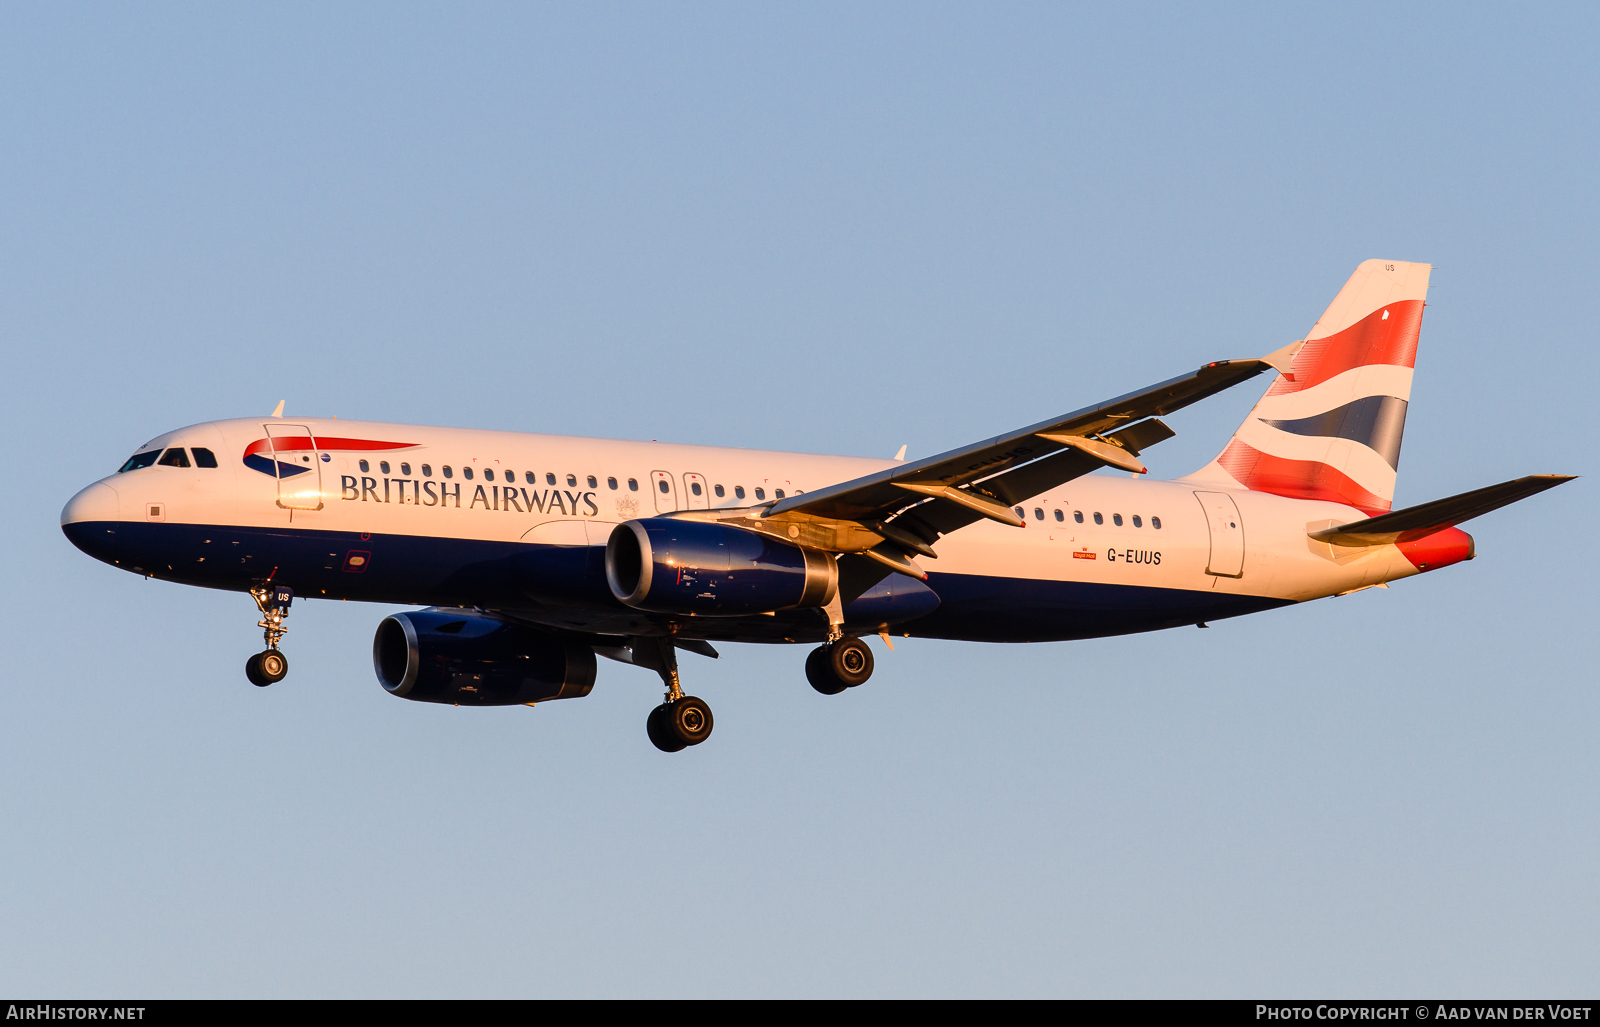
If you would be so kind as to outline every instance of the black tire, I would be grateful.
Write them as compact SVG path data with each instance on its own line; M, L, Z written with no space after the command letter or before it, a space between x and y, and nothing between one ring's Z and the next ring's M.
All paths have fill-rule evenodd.
M705 701L693 696L688 696L667 705L666 721L672 733L686 745L699 745L708 738L713 730L714 720L710 707Z
M833 676L850 688L865 683L870 677L875 667L871 649L860 638L846 637L829 646L828 663Z
M834 676L830 666L829 647L825 645L815 649L808 655L805 666L805 670L808 681L815 690L824 695L835 695L845 691L848 686Z
M275 683L281 680L287 675L288 663L286 656L279 650L269 649L258 654L258 666L263 676L268 683Z
M661 751L670 753L679 751L687 747L687 743L678 738L667 723L668 707L665 703L651 711L647 719L647 733L652 743Z
M269 649L250 657L246 665L246 674L251 683L259 687L265 687L283 679L287 673L288 665L286 657L279 651Z

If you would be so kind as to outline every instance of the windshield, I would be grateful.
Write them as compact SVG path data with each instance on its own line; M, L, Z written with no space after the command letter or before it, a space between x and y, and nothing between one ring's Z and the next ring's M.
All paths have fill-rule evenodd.
M149 452L136 454L128 459L126 463L119 469L118 473L150 467L161 454L161 450L157 449Z

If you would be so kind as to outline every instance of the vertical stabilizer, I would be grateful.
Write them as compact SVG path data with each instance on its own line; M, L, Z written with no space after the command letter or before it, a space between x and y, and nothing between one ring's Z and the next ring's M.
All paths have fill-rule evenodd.
M1218 457L1187 480L1301 498L1344 503L1374 514L1391 509L1418 341L1431 265L1370 259L1361 264L1307 336L1288 369L1272 385Z

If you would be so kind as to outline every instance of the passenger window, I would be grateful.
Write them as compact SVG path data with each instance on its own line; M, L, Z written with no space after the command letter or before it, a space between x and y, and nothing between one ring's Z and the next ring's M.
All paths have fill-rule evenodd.
M691 482L691 491L693 495L700 496L703 490L699 482Z
M1082 510L1074 510L1074 518L1075 522L1080 524L1084 523L1084 516Z
M577 487L577 479L576 475L568 473L567 478L567 485L570 487Z
M1061 509L1057 508L1054 512L1054 517L1057 522L1064 522L1065 518L1064 513Z
M628 481L628 486L630 491L638 491L638 483L636 479L630 478Z
M663 480L658 482L660 492L664 494L669 492L669 485L667 481Z
M1151 524L1154 529L1159 530L1161 529L1162 525L1159 517L1152 516L1151 520Z
M158 463L162 466L187 468L191 465L183 448L169 448Z
M386 461L381 461L379 465L380 469L380 473L387 475L390 474L390 464Z
M725 495L725 491L722 485L719 484L714 486L714 493L719 498L723 498Z
M1123 522L1122 514L1118 513L1113 513L1113 522L1115 526L1122 526Z
M537 483L537 475L533 472L525 472L524 478L527 484L536 485Z
M1024 519L1026 518L1026 511L1021 507L1015 507L1014 510L1016 514L1020 517Z
M469 466L464 466L462 470L463 477L468 480L472 480L474 477L474 469Z
M149 452L135 455L129 458L117 473L146 468L152 466L161 454L161 450L154 450Z
M444 465L442 468L442 473L444 478L448 479L453 476L453 469L448 465ZM365 469L364 465L362 469Z
M1042 508L1034 508L1034 516L1036 520L1043 521L1044 517Z
M618 486L618 480L614 477L607 477L607 483L609 490L617 490Z
M776 499L781 499L785 497L785 493L783 489L776 489L774 494Z
M758 487L754 490L756 500L764 500L765 498L764 488Z
M743 500L746 496L744 487L742 486L735 486L734 493L736 498Z
M1104 520L1102 514L1096 511L1093 515L1094 522L1098 525L1104 525Z
M370 473L370 469L369 462L365 459L358 460L358 465L361 472L366 473Z
M196 466L202 468L216 468L218 465L215 457L212 451L208 449L199 447L193 447L192 452Z
M495 480L495 475L494 470L490 468L486 468L484 472L485 480L491 481Z
M420 465L423 477L432 477L432 472L431 465L427 464Z
M1143 523L1140 515L1132 515L1132 523L1134 527L1139 528L1143 526Z
M406 462L402 462L400 466L402 475L408 476L412 474L410 465Z
M587 484L590 489L594 489L598 487L598 482L596 476L590 474L587 478Z

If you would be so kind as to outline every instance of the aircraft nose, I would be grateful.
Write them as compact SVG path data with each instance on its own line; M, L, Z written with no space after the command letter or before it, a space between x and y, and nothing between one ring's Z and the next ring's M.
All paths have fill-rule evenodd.
M61 514L61 524L64 528L73 524L92 522L110 522L118 520L119 510L119 497L115 490L103 483L95 483L77 493L64 507Z

